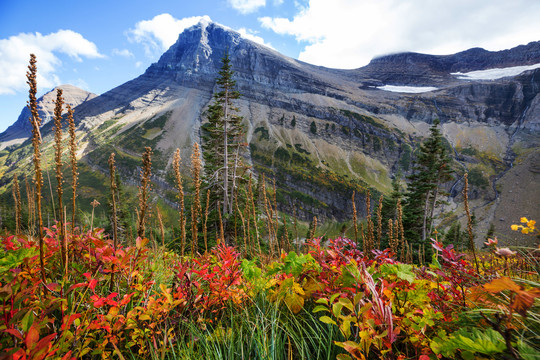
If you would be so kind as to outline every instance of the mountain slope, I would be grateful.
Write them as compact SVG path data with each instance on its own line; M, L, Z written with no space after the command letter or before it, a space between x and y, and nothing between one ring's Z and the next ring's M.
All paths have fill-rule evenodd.
M451 195L446 210L458 214L461 205L460 190L462 186L461 174L466 170L478 174L478 181L473 186L473 205L480 220L480 230L486 230L490 223L497 223L497 230L504 231L512 220L495 220L496 209L506 200L500 194L511 190L497 185L512 165L538 148L538 130L540 126L540 69L531 66L540 63L539 42L495 53L475 48L455 55L441 56L408 53L376 58L366 67L353 70L330 69L307 64L284 56L273 50L244 39L237 33L218 24L203 22L180 33L179 40L140 76L78 106L75 113L80 132L83 160L93 168L106 172L106 159L112 150L116 153L120 171L130 182L136 180L139 157L146 145L155 149L156 191L165 197L172 186L166 181L173 151L179 147L186 169L193 142L201 142L200 127L205 120L204 112L213 97L214 85L224 52L229 51L241 99L237 103L244 118L250 150L249 160L255 171L277 180L279 209L291 213L294 206L302 219L310 219L315 215L320 219L347 220L353 214L350 199L353 190L357 192L357 208L361 215L367 213L363 201L366 189L371 188L373 195L389 192L391 179L397 171L408 175L415 150L434 118L440 118L443 132L456 158L456 180L446 186ZM513 66L529 66L515 75L488 80L471 80L457 73ZM537 208L519 205L523 216L540 219ZM447 224L457 218L451 216L440 219ZM533 189L539 189L540 181L532 181ZM430 87L433 91L427 91L419 86Z

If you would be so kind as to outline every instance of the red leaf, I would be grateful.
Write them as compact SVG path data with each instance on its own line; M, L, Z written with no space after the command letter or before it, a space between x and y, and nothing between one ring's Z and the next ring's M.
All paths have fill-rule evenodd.
M98 282L99 281L95 279L91 279L89 282L88 286L93 292L95 288Z
M36 327L34 322L34 324L32 324L26 336L25 342L28 349L31 349L36 344L39 339L39 331Z
M37 344L31 355L33 360L41 360L45 358L48 354L48 350L50 349L50 345L52 344L52 340L56 337L56 333L47 336L40 340Z
M15 329L7 329L3 331L6 332L16 337L21 340L23 340L22 334L17 330Z
M87 286L87 283L79 283L72 285L68 290L68 292L71 292L73 289L81 287Z
M24 350L22 349L20 349L11 356L13 356L13 360L19 360L21 359L26 360L26 354Z
M61 328L63 331L68 328L70 327L74 320L81 317L83 315L79 314L71 314L73 315L65 316L64 317L64 323Z

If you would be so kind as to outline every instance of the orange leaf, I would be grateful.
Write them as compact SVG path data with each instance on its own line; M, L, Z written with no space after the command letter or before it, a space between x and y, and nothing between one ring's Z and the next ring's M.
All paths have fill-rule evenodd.
M29 349L33 348L39 339L39 331L36 327L34 322L34 325L33 323L28 331L25 341L27 348Z
M506 290L514 291L515 292L519 291L522 288L509 278L507 277L503 277L494 280L487 284L483 286L485 290L491 293L497 293Z
M511 305L511 308L520 314L525 317L528 309L534 304L535 298L540 297L540 289L533 289L528 291L524 290L517 290L514 300Z

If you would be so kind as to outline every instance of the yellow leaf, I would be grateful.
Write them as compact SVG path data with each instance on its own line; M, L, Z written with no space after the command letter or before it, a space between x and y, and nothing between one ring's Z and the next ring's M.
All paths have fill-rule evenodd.
M303 308L304 304L304 300L302 297L294 293L289 295L284 298L284 301L288 308L295 314L299 313L302 308Z
M299 283L295 282L293 282L293 288L294 292L298 293L296 294L304 295L305 293L303 289L302 288Z

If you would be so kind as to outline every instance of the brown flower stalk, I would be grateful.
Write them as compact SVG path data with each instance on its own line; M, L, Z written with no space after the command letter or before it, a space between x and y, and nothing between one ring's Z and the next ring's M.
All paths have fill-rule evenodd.
M162 246L164 249L165 245L165 237L164 226L161 212L160 211L158 206L156 206L157 217L160 228L160 233L162 242Z
M191 157L192 165L192 174L195 188L194 191L191 214L192 237L191 252L192 257L196 254L197 250L198 240L198 220L201 212L200 195L200 190L201 182L200 178L201 168L201 156L199 144L195 142L192 153Z
M67 267L67 240L66 235L64 232L64 224L65 222L63 210L63 179L62 168L63 164L62 159L62 152L63 148L62 143L62 118L63 98L62 96L63 92L61 89L57 89L57 93L54 112L54 136L55 142L54 146L55 152L55 169L57 184L57 190L59 214L59 220L57 229L58 231L61 248L62 260L66 269Z
M31 187L27 177L25 174L25 185L27 198L28 208L28 229L30 234L33 235L35 230L35 203L34 188Z
M373 249L374 243L374 229L373 222L371 217L370 196L371 195L369 190L367 191L366 200L367 222L367 236L366 243L367 249L366 247L365 252L369 258L370 256L371 258L371 250Z
M21 233L22 218L21 213L22 212L21 197L19 184L16 172L13 176L13 188L12 188L15 207L15 212L16 230L16 234L18 235L22 234Z
M469 248L472 252L474 259L477 272L479 274L479 267L476 255L474 240L472 219L471 217L468 200L468 173L464 173L464 187L463 191L465 212L467 216L468 221L468 225L467 229L469 237Z
M68 121L69 137L70 159L72 171L72 222L71 226L72 228L72 232L74 232L75 225L76 211L76 194L78 178L78 170L76 154L77 150L77 142L76 138L74 118L74 114L73 110L69 104L66 104L68 112Z
M358 231L357 216L357 212L355 202L355 191L353 191L352 198L353 219L355 242L358 247Z
M217 241L217 245L220 245L223 240L224 242L224 226L222 216L220 211L218 211L219 225L219 235ZM221 204L220 203L218 200L218 204L217 208L219 209Z
M41 152L40 147L42 140L40 131L41 121L38 113L36 96L37 90L36 75L37 77L36 59L35 54L30 54L30 65L28 66L27 79L27 83L30 87L29 92L29 100L28 104L31 114L30 120L32 127L32 142L34 150L34 155L33 159L35 172L34 181L36 189L36 193L38 224L38 234L40 254L40 258L41 276L43 284L46 282L45 277L43 238L42 201L42 192L43 180L41 166ZM46 288L44 288L44 292L46 292Z
M112 204L112 217L113 235L113 239L114 249L117 250L117 210L116 206L117 190L116 177L115 154L111 153L108 161L110 176L110 184Z
M258 224L257 225L256 209L254 200L254 196L252 186L252 175L250 172L250 176L248 184L248 196L252 211L253 221L255 229L256 239L258 247L259 255L262 253L259 239Z
M149 194L151 187L150 179L151 177L151 158L153 153L150 147L145 147L145 151L142 156L142 168L140 174L141 180L141 184L139 187L139 191L138 196L139 202L137 228L137 236L144 239L145 233L145 226L148 208L148 204Z
M181 175L180 170L180 163L181 159L180 154L180 149L177 148L173 160L173 167L176 184L178 191L180 221L181 237L180 235L181 247L181 256L184 256L186 240L186 229L185 227L186 223L184 205L184 194Z
M205 253L208 252L207 230L207 224L209 211L210 201L210 189L208 189L207 192L206 201L205 216L203 230L203 235L205 247Z
M377 209L377 249L379 249L380 251L381 245L383 220L382 217L383 199L383 195L380 195L380 196Z
M315 216L314 215L313 220L312 224L313 224L311 233L310 234L310 239L313 239L315 237L317 226L317 217Z
M397 220L399 228L400 240L400 245L402 248L405 247L406 240L405 239L404 233L403 218L403 212L401 203L401 199L398 199L396 207L397 209Z
M392 219L388 219L388 244L391 250L395 253L396 251L395 247L394 238L393 223Z

